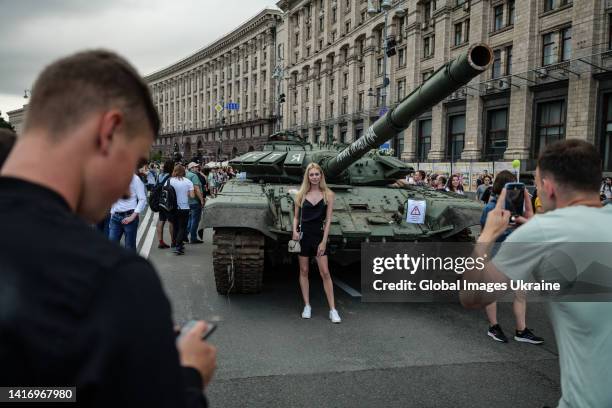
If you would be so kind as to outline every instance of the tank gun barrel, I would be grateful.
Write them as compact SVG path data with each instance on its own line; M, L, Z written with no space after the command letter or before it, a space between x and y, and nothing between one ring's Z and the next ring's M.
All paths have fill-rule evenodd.
M478 75L486 70L492 61L493 55L491 48L484 44L475 44L464 54L440 67L427 81L415 89L396 106L370 126L366 133L324 164L325 175L329 178L337 177L344 170L370 150L380 145L408 127L413 120L426 111L466 84Z

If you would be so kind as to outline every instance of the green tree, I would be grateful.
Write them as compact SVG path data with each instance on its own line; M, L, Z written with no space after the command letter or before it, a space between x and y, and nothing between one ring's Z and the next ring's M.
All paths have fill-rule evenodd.
M6 122L0 115L0 128L7 128L13 131L14 133L15 129L9 122ZM1 111L0 113L1 115Z

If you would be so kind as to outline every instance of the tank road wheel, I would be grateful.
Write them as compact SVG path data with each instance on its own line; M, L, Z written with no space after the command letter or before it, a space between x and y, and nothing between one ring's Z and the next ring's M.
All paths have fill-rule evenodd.
M262 288L264 261L264 236L258 232L250 230L215 229L213 241L215 245L213 252L213 264L217 293L225 295L232 293L259 293Z

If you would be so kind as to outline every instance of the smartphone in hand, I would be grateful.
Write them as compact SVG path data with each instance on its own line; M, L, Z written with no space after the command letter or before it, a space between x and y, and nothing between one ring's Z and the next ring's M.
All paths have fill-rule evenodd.
M190 320L181 328L180 333L177 338L177 341L183 335L190 331L191 329L197 322L196 320ZM200 339L205 340L216 330L217 326L216 324L207 322L207 329L202 335Z
M511 221L512 223L517 216L523 216L524 212L524 207L525 187L524 183L516 182L512 183L508 183L505 185L506 193L506 197L504 205L506 210L511 211Z

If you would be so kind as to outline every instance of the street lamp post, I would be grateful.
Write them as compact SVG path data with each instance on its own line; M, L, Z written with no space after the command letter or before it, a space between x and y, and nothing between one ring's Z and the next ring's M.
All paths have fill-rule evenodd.
M387 97L388 93L387 88L389 86L390 82L388 71L388 58L393 55L395 55L395 40L391 44L388 37L388 16L392 6L392 0L379 0L378 7L375 7L373 0L368 0L368 5L367 12L371 15L383 13L384 17L383 34L383 84L381 92L381 105L379 113L379 116L383 116L387 111ZM402 17L405 15L405 10L398 9L396 14ZM397 134L394 138L394 148L398 147ZM370 97L371 92L367 93Z

